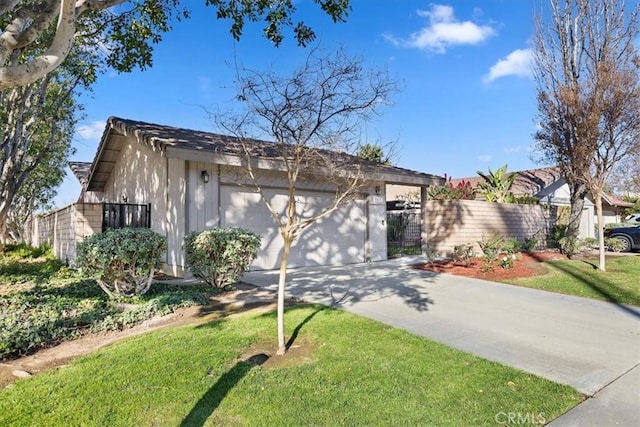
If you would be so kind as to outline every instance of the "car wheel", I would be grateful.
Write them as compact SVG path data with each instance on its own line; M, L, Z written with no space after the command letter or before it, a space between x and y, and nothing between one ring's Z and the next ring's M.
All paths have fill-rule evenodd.
M620 251L621 252L630 252L632 244L631 239L625 236L615 236L615 238L621 241L623 245L623 246Z

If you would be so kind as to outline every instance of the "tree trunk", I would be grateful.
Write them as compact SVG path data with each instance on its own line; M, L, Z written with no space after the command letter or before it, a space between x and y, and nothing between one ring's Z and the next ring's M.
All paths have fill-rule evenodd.
M584 201L588 193L588 191L585 185L581 183L577 183L575 184L569 184L570 190L570 200L571 210L569 220L567 226L567 236L577 238L579 234L579 229L584 206Z
M594 195L595 200L595 204L597 216L598 231L599 251L599 270L604 271L606 270L605 257L604 233L604 229L602 207L602 196L600 191L600 194Z
M7 223L7 219L9 209L8 208L10 205L2 203L0 209L0 244L4 244L8 243Z
M284 301L288 259L292 243L292 239L288 236L283 236L283 252L280 265L279 281L278 286L277 311L277 324L278 346L277 355L285 355L286 349L284 323Z

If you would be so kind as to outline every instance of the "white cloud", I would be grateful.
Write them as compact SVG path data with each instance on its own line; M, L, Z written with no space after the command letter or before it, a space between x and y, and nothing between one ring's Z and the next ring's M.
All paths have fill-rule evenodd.
M106 121L94 121L89 124L83 125L77 128L77 133L82 139L86 140L99 141L102 136L106 126Z
M492 158L492 156L487 154L482 154L484 155L479 155L478 158L479 161L486 163L490 162Z
M504 150L505 153L515 153L520 151L522 147L520 146L516 146L512 147L505 147Z
M430 10L418 10L417 14L428 19L428 24L405 39L388 34L383 35L388 41L397 46L427 50L439 53L445 53L448 47L459 45L477 45L496 33L495 29L487 25L480 25L470 21L458 21L454 14L454 10L451 6L439 5L431 5ZM478 11L473 14L477 15Z
M488 74L484 78L484 83L489 83L499 78L513 75L519 77L532 77L532 65L533 53L531 49L517 49L499 61L491 67Z

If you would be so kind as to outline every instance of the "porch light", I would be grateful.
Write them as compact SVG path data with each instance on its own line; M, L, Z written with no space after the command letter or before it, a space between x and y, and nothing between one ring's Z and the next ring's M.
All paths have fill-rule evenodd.
M201 172L201 181L206 184L207 183L209 182L209 175L208 171L204 170L202 171Z
M380 195L381 191L381 187L379 186L375 186L375 193L376 195Z

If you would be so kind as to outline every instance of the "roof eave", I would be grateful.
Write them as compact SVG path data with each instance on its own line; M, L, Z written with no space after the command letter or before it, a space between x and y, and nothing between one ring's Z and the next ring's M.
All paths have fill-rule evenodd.
M364 169L365 176L367 181L379 181L391 184L422 186L444 185L445 179L442 177L414 172L404 172L400 170L393 170L377 171L375 166L367 166L362 169ZM246 160L242 156L203 151L190 148L184 148L172 146L167 146L165 150L167 158L174 158L183 160L196 161L231 166L241 167L246 164ZM269 159L257 157L252 157L252 166L257 169L270 170L286 172L286 167L281 160ZM322 175L322 170L314 171L308 170L311 174Z

